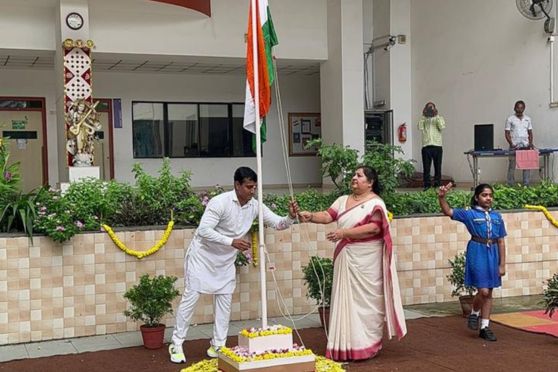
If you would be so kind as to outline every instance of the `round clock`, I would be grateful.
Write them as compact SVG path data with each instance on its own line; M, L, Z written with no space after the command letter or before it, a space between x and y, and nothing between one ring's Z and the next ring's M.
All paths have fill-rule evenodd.
M79 13L74 12L70 13L66 16L66 23L69 28L73 30L78 30L82 27L84 23L83 18Z

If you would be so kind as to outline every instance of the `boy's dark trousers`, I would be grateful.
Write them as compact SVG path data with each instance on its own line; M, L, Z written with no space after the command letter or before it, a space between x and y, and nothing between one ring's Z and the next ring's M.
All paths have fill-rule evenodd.
M442 146L426 146L422 148L423 174L423 179L424 189L432 187L430 172L432 161L434 164L434 186L437 187L441 185L441 170L443 150Z

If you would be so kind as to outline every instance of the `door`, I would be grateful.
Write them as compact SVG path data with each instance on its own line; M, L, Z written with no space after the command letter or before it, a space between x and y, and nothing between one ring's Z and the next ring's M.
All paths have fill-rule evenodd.
M45 102L44 98L24 98L0 97L0 134L9 145L10 157L10 163L20 162L21 188L23 192L29 192L48 183L48 174L47 155Z
M96 133L96 139L94 153L94 165L100 167L100 178L106 180L114 179L113 147L112 142L112 127L113 123L112 118L112 99L98 99L99 103L96 108L98 114L98 118L102 126L102 129Z

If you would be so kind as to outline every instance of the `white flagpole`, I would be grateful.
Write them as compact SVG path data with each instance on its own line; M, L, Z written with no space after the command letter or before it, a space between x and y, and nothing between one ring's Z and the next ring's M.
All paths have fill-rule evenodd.
M261 308L262 328L267 328L267 304L266 281L266 264L264 248L265 245L264 238L263 203L263 182L261 160L261 128L259 96L259 74L258 47L257 0L251 0L252 34L253 57L254 75L254 97L255 109L256 151L257 171L258 179L257 188L259 209L258 214L259 253L260 274L261 296Z

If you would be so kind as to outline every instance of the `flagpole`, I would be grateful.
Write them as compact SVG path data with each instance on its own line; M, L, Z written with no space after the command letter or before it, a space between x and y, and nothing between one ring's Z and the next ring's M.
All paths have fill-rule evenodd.
M264 246L265 248L264 235L263 204L263 178L261 160L261 128L259 92L259 72L258 49L258 23L257 25L258 13L257 0L251 0L252 36L254 76L254 92L255 116L256 144L256 152L257 172L258 178L257 189L259 209L258 212L258 224L260 268L261 302L261 312L262 328L267 328L267 303L266 280L266 264Z

